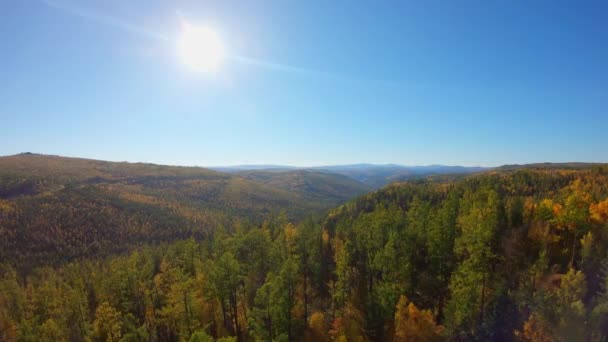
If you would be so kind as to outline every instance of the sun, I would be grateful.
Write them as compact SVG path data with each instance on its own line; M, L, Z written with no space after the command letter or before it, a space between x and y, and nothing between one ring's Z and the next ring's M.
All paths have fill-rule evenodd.
M179 55L183 63L194 70L200 72L214 72L218 71L224 58L224 47L219 35L211 29L206 27L192 25L191 23L182 20L182 26L177 46Z

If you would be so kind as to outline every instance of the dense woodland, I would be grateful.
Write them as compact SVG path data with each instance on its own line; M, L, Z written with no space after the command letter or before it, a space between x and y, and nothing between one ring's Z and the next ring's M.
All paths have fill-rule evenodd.
M132 246L127 254L100 253L53 266L21 267L27 256L5 259L0 271L0 340L13 341L302 341L484 341L488 340L553 341L605 341L608 337L608 166L579 170L553 169L525 169L485 173L460 179L447 177L394 184L342 205L320 219L292 220L287 214L275 215L260 223L245 220L207 230L204 236L182 234L180 241ZM8 200L0 202L0 220L3 230L15 209ZM41 231L37 241L51 240L52 229ZM90 220L108 220L103 212L90 213ZM180 231L179 220L167 227ZM77 206L79 215L89 207ZM3 251L9 257L13 251Z
M284 210L291 221L298 221L312 213L319 213L367 191L365 185L338 175L317 172L273 173L264 178L264 182L196 167L179 167L137 163L120 163L32 154L25 154L0 158L0 260L17 261L22 268L48 263L60 264L69 260L124 252L143 245L170 242L191 237L200 240L221 226L229 227L242 220L258 225L271 215Z

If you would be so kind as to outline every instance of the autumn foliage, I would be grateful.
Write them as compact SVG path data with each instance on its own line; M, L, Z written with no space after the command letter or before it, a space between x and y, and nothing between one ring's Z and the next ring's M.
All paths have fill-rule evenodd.
M288 214L268 215L261 220L216 220L202 230L192 221L181 221L176 212L201 215L196 207L179 207L164 211L148 206L167 197L148 197L151 185L142 186L146 193L129 194L128 204L102 196L88 188L66 189L60 197L36 195L0 200L0 234L3 247L0 268L0 341L213 341L494 341L600 341L608 339L608 168L598 167L583 170L525 169L496 171L472 176L421 180L394 184L341 205L320 218L291 219ZM148 180L167 190L165 179ZM39 261L47 257L55 262L50 266ZM86 222L90 235L78 229ZM129 207L135 200L146 205ZM138 241L144 235L155 241ZM118 241L128 244L113 247Z
M430 310L419 310L414 303L408 301L405 296L401 296L397 305L395 316L395 324L394 341L405 342L442 341L445 328L436 324Z

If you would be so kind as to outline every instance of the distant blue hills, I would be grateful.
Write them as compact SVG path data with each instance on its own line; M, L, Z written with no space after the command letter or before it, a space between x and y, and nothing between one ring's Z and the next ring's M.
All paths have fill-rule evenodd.
M254 171L269 172L286 172L300 170L304 170L331 173L340 174L367 185L373 188L378 188L395 181L401 181L409 179L434 175L459 174L466 174L484 171L490 168L474 166L473 167L457 166L438 165L416 166L407 166L395 164L373 164L361 163L359 164L335 165L308 167L299 167L280 165L241 165L231 166L209 167L211 169L218 171L230 173L242 173Z

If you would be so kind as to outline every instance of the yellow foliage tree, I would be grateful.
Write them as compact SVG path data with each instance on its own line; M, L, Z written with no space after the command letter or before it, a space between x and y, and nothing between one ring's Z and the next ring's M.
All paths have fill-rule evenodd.
M119 312L115 309L107 302L104 302L98 306L95 316L95 320L93 324L95 334L99 339L101 341L113 342L120 341L122 334L122 325Z
M432 313L428 310L420 310L404 296L401 296L396 308L395 321L395 330L394 341L402 342L433 341L443 341L443 335L444 327L435 323Z
M39 333L42 340L49 341L58 341L67 340L67 337L55 320L50 318L41 325Z
M329 337L327 335L327 330L325 326L325 315L321 312L314 312L309 319L309 323L310 335L306 337L308 341L319 341L321 342L325 341L329 341Z
M284 243L285 252L289 255L291 255L295 254L296 246L297 229L294 224L288 223L285 227L283 231Z

